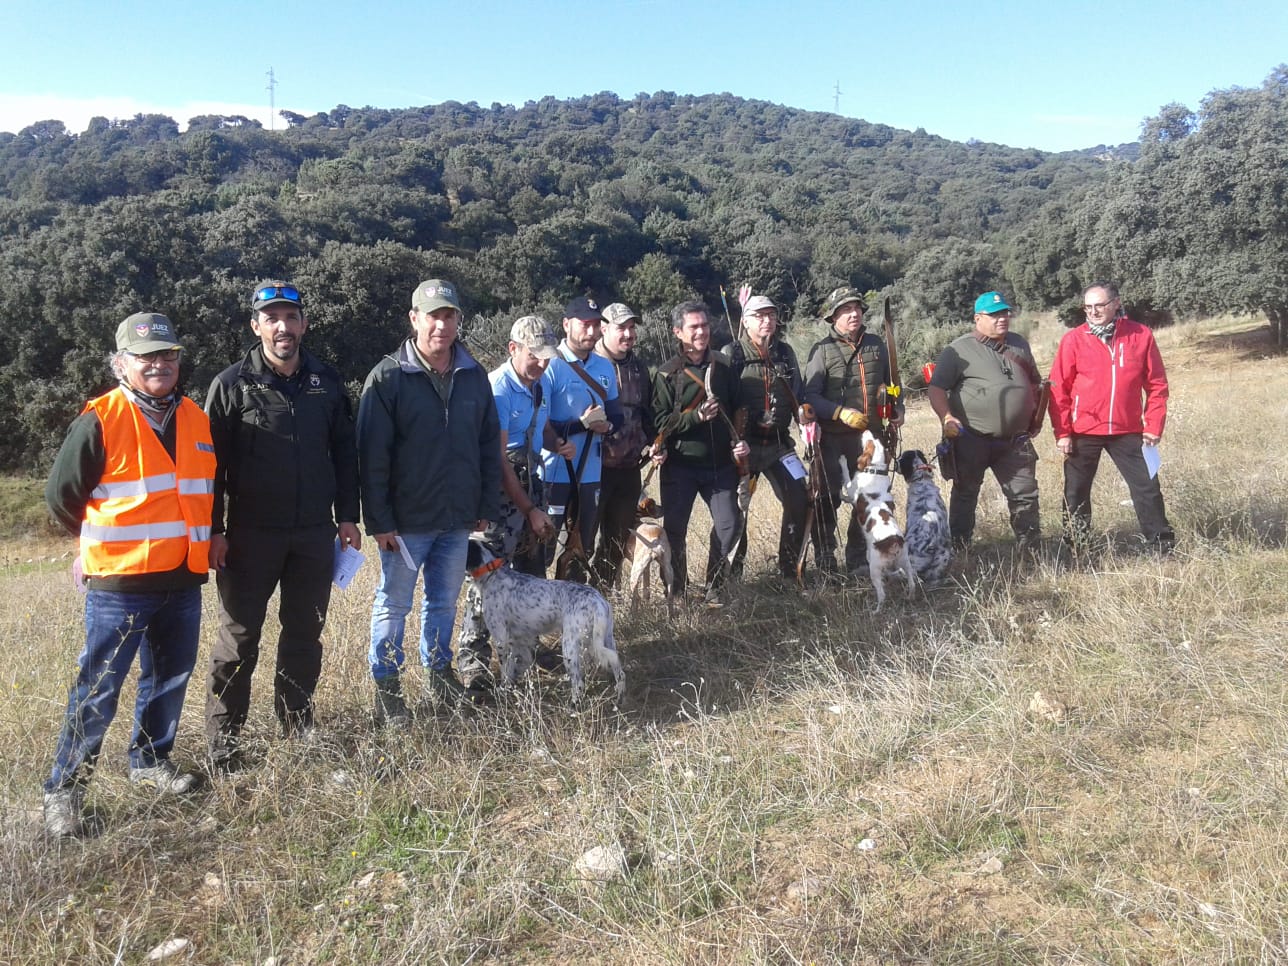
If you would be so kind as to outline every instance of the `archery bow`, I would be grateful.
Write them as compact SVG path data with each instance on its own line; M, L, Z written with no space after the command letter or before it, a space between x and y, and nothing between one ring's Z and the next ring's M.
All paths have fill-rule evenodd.
M899 429L891 423L896 414L901 392L897 355L897 349L890 297L886 295L882 304L882 325L890 372L890 382L878 394L884 393L884 399L879 405L879 411L884 420L884 428L882 434L882 441L892 461L898 457Z

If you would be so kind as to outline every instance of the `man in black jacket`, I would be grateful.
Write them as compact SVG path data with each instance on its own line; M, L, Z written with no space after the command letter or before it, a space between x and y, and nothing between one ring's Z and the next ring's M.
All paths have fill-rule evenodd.
M750 452L745 441L735 439L729 423L740 405L739 383L723 359L710 349L711 327L709 312L701 301L685 301L672 309L672 331L679 343L679 353L658 368L654 376L653 395L656 422L669 430L662 450L650 456L662 466L660 486L665 530L672 549L674 570L673 595L682 596L687 588L687 530L694 502L699 495L707 505L713 524L706 577L705 602L712 607L723 606L722 587L729 573L729 561L738 540L741 519L737 494L740 475L736 460L745 460Z
M321 671L321 635L329 602L337 537L341 546L360 548L358 466L351 405L338 373L300 347L308 324L298 289L277 279L258 284L252 296L251 329L260 341L240 361L216 376L206 402L217 459L211 564L217 571L221 623L212 649L206 712L207 735L213 764L225 770L236 766L239 736L249 711L251 677L256 666L266 608L274 589L280 586L280 629L274 683L274 708L286 736L304 732L313 726L313 695Z

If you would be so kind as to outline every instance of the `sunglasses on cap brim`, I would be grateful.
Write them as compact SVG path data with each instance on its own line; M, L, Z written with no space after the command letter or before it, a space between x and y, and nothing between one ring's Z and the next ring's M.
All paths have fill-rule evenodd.
M266 286L257 290L253 296L253 302L261 302L283 300L298 303L302 300L298 290L291 286Z

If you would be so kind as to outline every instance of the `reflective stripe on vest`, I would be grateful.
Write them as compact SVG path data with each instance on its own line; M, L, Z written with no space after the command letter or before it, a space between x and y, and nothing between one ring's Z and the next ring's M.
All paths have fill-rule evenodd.
M92 497L96 499L108 499L145 496L148 494L176 488L176 477L173 472L144 478L140 480L128 481L107 484L101 483L93 490Z
M190 531L183 520L168 522L122 526L99 526L83 523L81 529L82 538L98 542L132 542L180 537L186 537Z
M102 478L90 496L81 530L81 556L87 576L116 576L167 572L183 566L193 572L204 573L208 568L215 461L207 416L190 400L181 398L175 415L175 456L173 460L136 405L118 388L92 401L85 407L100 419L106 456Z

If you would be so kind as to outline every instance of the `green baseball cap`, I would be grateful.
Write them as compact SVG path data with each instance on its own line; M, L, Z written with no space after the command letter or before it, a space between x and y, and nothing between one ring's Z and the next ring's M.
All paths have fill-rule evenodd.
M974 313L993 314L1012 310L1012 307L1008 304L1000 293L996 291L990 291L979 296L974 303Z
M412 308L417 311L424 312L431 312L444 307L449 307L461 311L459 300L455 286L451 282L439 279L430 279L419 284L414 291L412 297Z
M156 313L140 312L130 316L120 323L116 332L116 349L136 355L144 355L158 351L181 350L173 325L166 316Z

